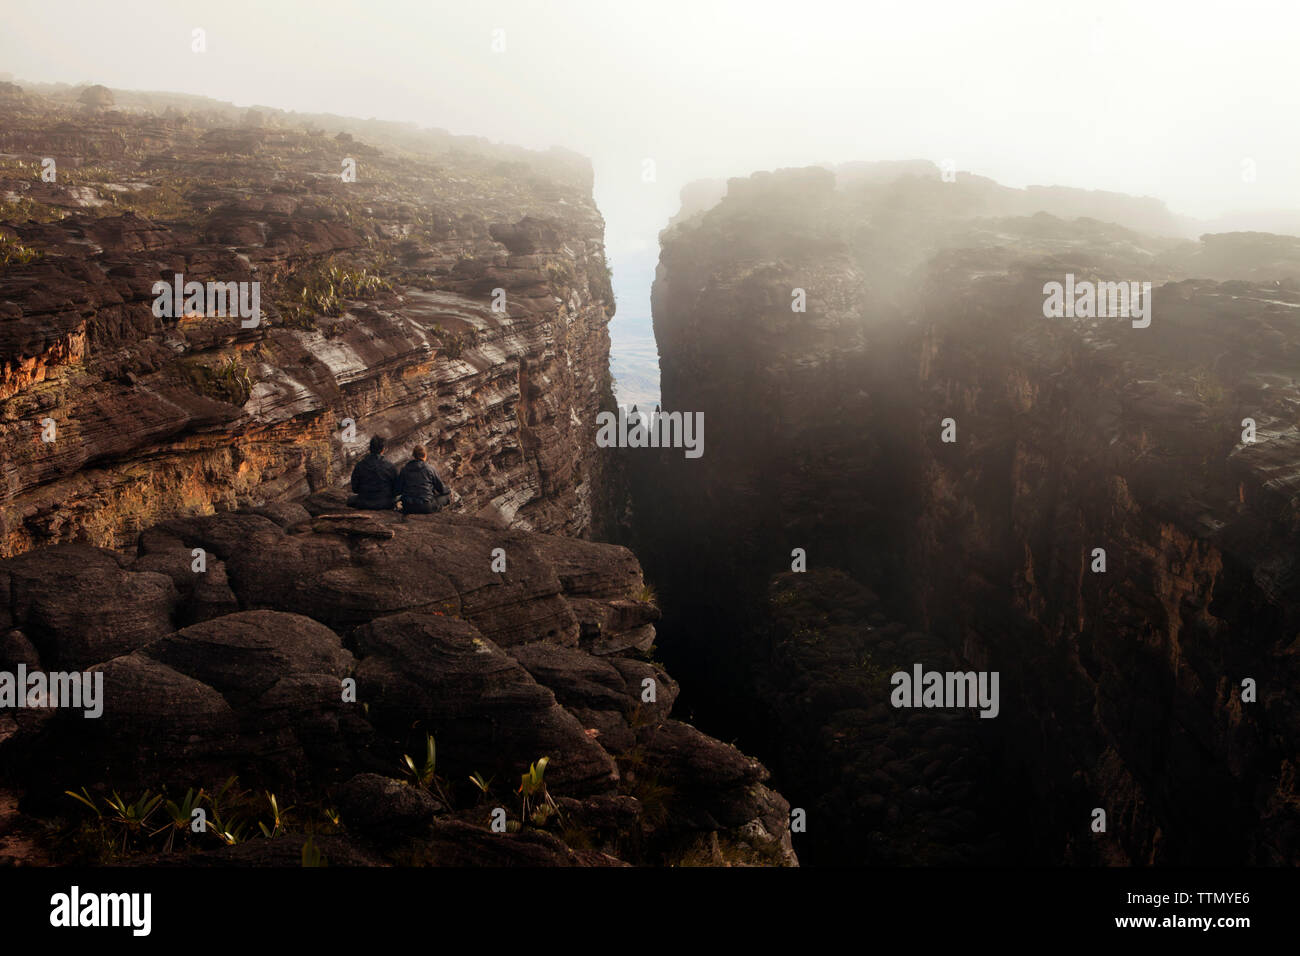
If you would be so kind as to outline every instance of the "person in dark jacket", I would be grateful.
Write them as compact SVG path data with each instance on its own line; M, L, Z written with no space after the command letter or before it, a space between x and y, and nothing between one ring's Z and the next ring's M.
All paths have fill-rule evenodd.
M402 500L402 511L406 514L429 514L435 512L448 501L449 491L427 462L427 450L423 445L417 445L412 450L413 459L405 464L398 477L398 487Z
M349 507L368 510L393 510L396 505L398 477L396 467L381 456L386 441L377 435L370 439L370 454L355 465L351 478L351 487L354 493L347 501Z

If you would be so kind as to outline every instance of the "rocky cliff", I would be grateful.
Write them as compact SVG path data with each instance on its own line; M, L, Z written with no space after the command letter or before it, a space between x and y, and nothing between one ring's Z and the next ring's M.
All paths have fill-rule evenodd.
M333 490L296 504L172 520L146 531L132 552L66 543L0 561L0 670L99 673L103 682L97 717L76 708L10 707L0 717L0 761L5 785L21 794L20 814L3 814L0 833L37 833L35 852L53 860L295 864L308 835L334 863L545 865L793 863L787 803L762 784L768 773L757 761L670 716L679 687L650 655L658 612L647 599L637 560L623 547L505 528L503 523L450 513L427 516L348 512ZM121 792L130 803L163 793L174 801L203 789L212 828L167 845L107 814L109 797ZM553 811L540 818L522 802L515 782L542 758ZM88 831L77 827L78 806L64 791L80 793L107 813ZM71 834L51 841L49 820L73 820ZM259 840L255 820L273 831ZM160 811L153 826L170 826Z
M987 181L907 167L790 170L733 181L715 206L680 217L665 233L653 298L666 410L704 411L708 444L701 460L641 448L625 451L633 498L626 529L665 603L664 652L710 727L726 728L769 763L791 802L811 808L806 859L814 862L1293 863L1300 858L1295 645L1300 607L1296 561L1300 328L1300 259L1294 238L1245 232L1190 240L1161 236L1159 204L1101 196L1094 218L1077 218L1078 195L989 188ZM916 664L1001 672L1000 716L891 708L889 674ZM1094 281L1151 281L1152 324L1136 329L1128 318L1045 318L1043 285L1070 275ZM1091 831L1093 809L1107 811L1106 833ZM681 517L667 527L655 517L666 506Z
M757 760L673 717L679 687L654 657L658 609L630 551L587 541L607 493L594 437L596 410L611 407L607 329L614 305L588 163L561 151L540 154L395 124L232 108L173 95L103 93L85 109L69 93L27 94L8 85L0 99L0 863L116 863L162 865L795 865L788 807ZM348 511L341 486L373 433L387 436L392 459L421 443L454 493L450 509L432 517ZM159 308L159 288L178 277L260 297L257 319L206 298Z
M423 442L467 513L499 515L514 527L580 535L589 529L599 468L591 438L594 413L608 395L608 319L613 309L600 215L592 203L590 165L564 152L534 153L372 121L330 131L288 114L207 110L88 109L55 97L11 93L0 98L0 466L3 475L0 555L61 541L125 547L146 526L173 515L291 500L342 481L374 432L386 435L396 456ZM187 281L260 283L260 323L178 304L173 315L156 315L154 285L179 274Z

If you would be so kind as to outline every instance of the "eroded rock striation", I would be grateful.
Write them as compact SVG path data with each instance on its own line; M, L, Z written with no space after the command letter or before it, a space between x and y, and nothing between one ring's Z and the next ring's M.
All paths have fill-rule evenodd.
M614 306L603 250L603 222L592 201L590 164L562 151L535 153L374 121L330 133L287 114L251 120L215 110L146 112L140 107L87 114L54 98L23 93L0 104L0 555L62 541L128 547L140 530L171 516L292 500L344 480L372 434L385 433L395 456L422 442L467 513L498 515L515 527L580 535L588 530L600 481L592 418L609 393L607 322ZM260 323L178 303L170 315L156 315L154 282L260 283ZM57 163L54 182L41 179L46 156Z
M58 671L102 686L93 718L76 706L7 706L0 713L0 859L164 865L453 865L794 864L788 807L757 760L674 717L679 687L653 655L658 609L629 550L587 541L607 493L594 440L596 411L611 404L606 325L614 305L588 162L559 150L536 153L402 125L229 108L180 96L121 93L89 110L62 94L15 91L0 100L0 675ZM452 509L432 516L348 512L341 486L372 434L386 435L394 459L421 443L453 493ZM162 301L156 283L226 283L241 305L257 290L259 314L237 314L210 299ZM188 826L191 800L211 815L207 830Z

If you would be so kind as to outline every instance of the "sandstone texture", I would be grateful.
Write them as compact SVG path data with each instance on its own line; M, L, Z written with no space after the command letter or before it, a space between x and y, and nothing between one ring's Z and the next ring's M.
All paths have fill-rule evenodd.
M385 434L393 457L422 442L464 512L499 517L516 528L581 535L589 529L600 479L592 418L609 393L607 323L614 306L588 162L563 151L535 153L393 124L322 119L331 129L289 114L250 118L228 109L146 110L137 96L118 97L118 109L89 114L54 98L25 94L0 99L0 555L71 540L104 547L128 547L142 529L169 517L290 501L344 481L373 433ZM179 275L198 282L260 282L260 325L208 310L155 316L153 285ZM42 158L56 161L56 181L42 182ZM355 181L343 181L346 160L355 164Z

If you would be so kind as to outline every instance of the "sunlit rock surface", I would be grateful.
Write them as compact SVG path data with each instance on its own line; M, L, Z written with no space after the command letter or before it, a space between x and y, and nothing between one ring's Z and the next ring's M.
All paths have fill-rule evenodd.
M591 170L585 159L559 151L534 153L392 124L356 122L357 135L306 131L289 116L251 129L229 114L104 112L90 118L52 99L26 95L0 100L0 234L24 253L0 264L0 555L71 539L104 546L126 546L142 528L173 515L287 501L342 482L374 433L386 434L395 458L422 442L464 511L500 517L513 527L576 534L588 532L601 478L593 442L595 413L609 395L607 323L614 307L603 250L603 222L591 199ZM152 286L181 273L187 280L261 282L261 325L244 329L240 318L201 314L155 317ZM376 279L374 289L345 288L323 272L329 267ZM314 276L336 299L304 301L303 286ZM42 183L40 160L54 157L58 180ZM356 161L356 181L341 180L344 158Z

